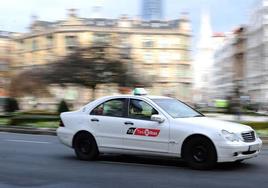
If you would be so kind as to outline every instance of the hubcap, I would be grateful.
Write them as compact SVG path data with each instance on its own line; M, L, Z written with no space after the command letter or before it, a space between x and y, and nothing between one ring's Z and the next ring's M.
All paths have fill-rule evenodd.
M80 141L79 145L79 149L82 153L87 154L89 153L91 148L91 144L88 140L84 139Z
M192 156L194 160L201 163L201 162L205 162L207 159L207 149L206 147L202 145L197 145L199 146L195 146L192 151Z

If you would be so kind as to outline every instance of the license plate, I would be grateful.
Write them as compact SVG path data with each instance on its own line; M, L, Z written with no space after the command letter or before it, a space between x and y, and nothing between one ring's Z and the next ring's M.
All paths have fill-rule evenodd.
M259 150L259 144L257 144L249 146L249 151L254 151Z

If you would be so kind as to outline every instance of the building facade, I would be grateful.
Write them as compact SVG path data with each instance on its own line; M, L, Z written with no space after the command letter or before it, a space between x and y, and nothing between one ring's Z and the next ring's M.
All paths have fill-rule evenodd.
M191 39L191 28L189 20L183 14L181 18L176 20L164 21L146 21L130 19L125 16L118 19L92 18L82 18L77 15L76 10L70 9L66 19L61 21L50 22L34 20L30 27L30 31L16 38L17 46L16 56L20 58L11 65L16 70L20 70L33 68L37 65L47 64L64 57L74 50L77 47L85 47L104 42L112 44L112 48L116 49L122 54L128 54L131 60L130 64L133 69L142 71L147 75L155 77L153 87L149 89L151 94L166 95L172 95L189 102L191 101L192 75L190 47ZM116 92L109 90L109 87L104 88L100 86L101 92L96 97Z
M240 95L246 95L244 85L245 76L244 74L245 68L246 40L245 27L242 26L237 28L232 32L228 33L224 36L224 40L220 46L217 49L214 54L213 75L212 77L213 81L213 99L228 99L235 96L237 91L239 91Z
M0 31L0 97L3 96L7 96L8 94L8 89L10 80L11 72L11 66L15 59L14 53L12 52L16 51L15 46L16 48L16 44L14 40L12 39L14 38L16 34L11 32L4 31Z
M142 19L145 20L161 20L163 16L163 1L161 0L142 0Z
M268 102L268 0L257 0L255 6L252 7L252 12L251 12L249 24L247 28L247 52L245 58L246 62L245 73L245 87L252 102L254 103L267 104Z

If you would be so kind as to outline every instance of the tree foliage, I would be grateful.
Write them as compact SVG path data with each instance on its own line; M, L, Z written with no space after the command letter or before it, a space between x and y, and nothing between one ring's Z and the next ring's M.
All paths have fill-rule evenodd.
M14 98L7 98L6 101L4 108L5 112L14 112L19 110L19 106L17 100Z
M150 86L153 79L147 76L145 76L139 71L133 69L131 64L134 63L129 59L120 59L120 54L116 53L113 49L107 46L93 46L86 48L78 48L68 55L54 62L40 66L36 66L32 69L23 72L12 79L10 90L14 96L32 95L35 96L47 96L49 92L46 86L50 84L58 84L64 86L70 84L76 84L93 89L93 96L95 88L98 84L115 83L121 86L128 87L137 86Z
M43 69L41 68L34 68L36 69L27 70L23 71L16 75L11 79L10 87L9 88L10 92L9 92L12 97L19 97L28 96L43 97L50 96L50 94L45 83L44 82L41 78L40 76L43 72Z
M146 76L142 77L134 70L129 68L130 60L120 60L116 55L109 52L109 48L105 47L91 47L89 48L79 48L74 52L62 59L52 64L47 65L47 67L42 75L43 77L42 79L48 84L59 84L63 85L68 84L78 84L90 88L95 89L97 84L116 83L120 86L127 86L129 87L137 85L149 86L151 83Z
M67 103L63 100L62 99L58 106L58 110L57 110L59 114L63 112L65 112L69 111L69 109Z

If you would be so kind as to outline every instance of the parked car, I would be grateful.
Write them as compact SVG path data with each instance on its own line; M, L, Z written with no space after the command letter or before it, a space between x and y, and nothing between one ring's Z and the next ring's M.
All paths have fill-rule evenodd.
M84 106L80 110L69 112L61 113L60 117L61 119L60 126L57 130L57 134L60 141L67 146L74 148L77 157L82 160L95 160L100 153L114 153L138 155L152 155L181 158L187 162L189 166L195 169L212 169L217 162L231 162L240 161L258 156L262 146L262 142L254 130L250 127L245 125L217 120L206 117L186 104L174 98L159 96L135 95L119 95L117 96L109 96L98 99Z

